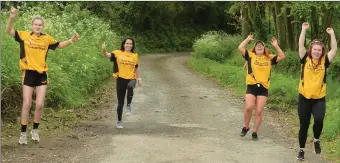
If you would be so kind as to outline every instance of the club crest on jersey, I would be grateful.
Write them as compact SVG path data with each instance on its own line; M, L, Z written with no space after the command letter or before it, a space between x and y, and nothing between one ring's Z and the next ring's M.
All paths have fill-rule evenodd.
M30 44L34 43L34 40L30 38L29 39Z

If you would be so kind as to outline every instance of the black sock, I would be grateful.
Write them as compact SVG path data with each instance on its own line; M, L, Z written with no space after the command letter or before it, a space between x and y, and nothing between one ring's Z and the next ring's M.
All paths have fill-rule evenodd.
M33 129L38 129L39 123L35 123L34 121L33 125Z
M21 125L21 132L26 132L27 126L28 125Z

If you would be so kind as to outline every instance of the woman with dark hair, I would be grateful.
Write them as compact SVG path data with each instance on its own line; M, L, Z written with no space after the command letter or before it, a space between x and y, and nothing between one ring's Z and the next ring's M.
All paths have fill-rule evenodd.
M10 17L7 24L6 30L9 35L13 36L15 40L20 44L20 59L19 63L20 69L22 73L22 82L23 102L21 116L21 132L19 140L19 144L27 144L27 137L26 132L29 119L29 114L32 103L32 95L35 87L36 97L34 116L33 123L33 128L31 131L31 135L33 140L39 142L40 138L38 132L38 127L40 123L42 116L46 92L47 86L49 82L47 73L48 71L48 66L46 62L47 53L49 49L54 50L57 48L64 48L79 40L79 35L75 32L71 39L61 42L57 41L49 35L42 32L45 22L42 17L33 17L31 24L32 31L20 31L13 29L13 23L18 11L13 7L10 12Z
M106 58L110 58L111 62L114 62L113 71L113 77L117 80L116 85L117 97L118 101L117 112L118 118L116 126L118 128L123 128L123 124L122 117L126 91L127 89L127 115L131 115L131 103L133 96L133 90L136 85L136 80L138 81L138 85L141 86L141 79L138 64L139 63L138 54L134 51L135 47L134 39L130 38L125 38L121 44L121 50L115 50L111 53L107 52L106 45L106 41L102 46L103 53Z
M270 85L270 78L272 66L276 64L285 58L284 52L280 48L276 39L272 37L271 43L277 51L278 55L276 56L271 53L265 46L264 42L260 41L256 41L253 48L246 50L246 46L250 41L254 40L253 35L249 35L239 46L238 48L247 63L247 67L246 84L247 85L245 99L244 122L245 125L242 129L240 136L243 137L246 135L249 130L249 125L252 115L253 110L255 107L255 121L252 136L253 141L258 139L258 131L263 115L263 111L268 95L268 89Z
M326 71L331 62L333 61L336 55L337 49L337 44L334 32L332 28L327 28L326 31L330 36L331 45L331 49L327 54L325 50L325 46L320 40L316 39L311 42L309 46L309 50L307 51L304 45L305 41L306 30L309 28L309 24L306 22L302 24L302 29L299 40L299 54L301 66L301 73L299 85L298 110L298 114L300 123L299 138L299 144L300 148L297 159L304 160L304 150L307 138L311 115L313 115L314 119L313 131L314 135L314 146L316 155L321 153L320 140L319 140L323 127L323 121L325 116L326 104L326 77L327 73Z

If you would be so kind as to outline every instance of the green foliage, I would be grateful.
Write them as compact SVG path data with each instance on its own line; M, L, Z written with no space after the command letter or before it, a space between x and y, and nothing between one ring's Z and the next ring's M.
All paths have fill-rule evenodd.
M109 60L104 58L101 49L101 45L106 39L109 46L108 49L115 47L119 47L120 41L115 33L110 30L109 24L94 16L90 15L89 11L81 9L79 3L74 3L65 5L57 2L42 2L34 7L20 6L18 15L15 20L14 29L21 30L30 31L30 22L33 15L40 15L44 17L46 21L45 27L43 32L50 35L60 42L70 39L74 31L79 32L81 40L64 49L57 49L54 51L50 50L47 59L47 63L49 67L48 78L50 83L47 89L46 103L46 107L71 107L83 104L88 96L90 96L93 89L100 85L103 80L111 76L112 68L112 64ZM5 28L2 28L2 46L1 50L2 58L2 81L1 90L15 90L14 94L22 94L19 92L21 85L21 73L19 70L19 44L9 35L5 32ZM7 114L17 115L17 112L7 112L6 116L3 110L14 110L14 106L9 104L16 100L17 108L21 108L21 98L14 98L13 92L7 91L2 91L2 117L7 120L16 120ZM8 9L2 12L1 26L6 26L9 14ZM56 10L61 7L64 10ZM15 110L20 111L20 109Z
M229 59L232 54L233 56L233 51L238 45L241 41L241 38L238 36L232 36L224 33L220 31L210 31L210 32L203 34L201 38L196 40L193 46L193 56L207 58L221 63L225 62L228 57Z
M340 135L340 117L339 119L340 112L340 108L339 103L340 105L340 101L339 99L335 99L333 100L329 100L328 99L326 108L327 108L325 121L324 122L324 135L327 139L332 140L336 139L338 135L339 137ZM337 89L338 93L337 95L339 95L340 92L339 89ZM330 89L329 89L327 90L332 90Z
M281 62L274 67L273 70L275 72L285 73L295 75L295 76L300 74L300 67L301 69L300 59L298 53L299 52L288 51L286 52L284 52L286 57L283 62Z

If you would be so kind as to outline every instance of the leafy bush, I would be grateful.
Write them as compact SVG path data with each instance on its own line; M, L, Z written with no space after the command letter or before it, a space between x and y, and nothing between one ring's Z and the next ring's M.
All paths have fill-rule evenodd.
M211 31L207 33L202 35L201 38L197 39L194 43L193 48L193 56L196 57L201 58L201 57L210 59L217 62L222 63L224 62L233 55L234 49L238 47L238 46L242 40L239 36L232 36L222 32L218 31Z

